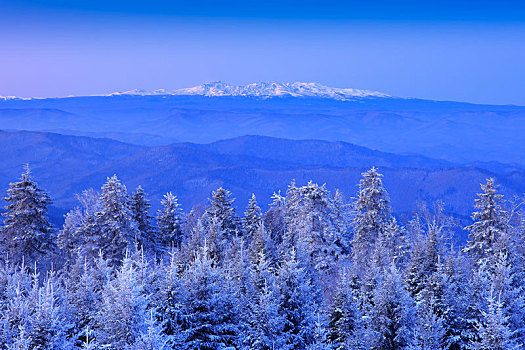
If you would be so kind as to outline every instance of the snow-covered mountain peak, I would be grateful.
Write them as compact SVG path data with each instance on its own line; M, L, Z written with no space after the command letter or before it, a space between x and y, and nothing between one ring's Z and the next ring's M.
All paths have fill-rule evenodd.
M374 97L390 97L389 95L374 91L354 89L329 87L318 83L305 83L301 82L287 83L265 82L253 83L245 85L232 85L221 82L210 82L195 87L175 90L172 94L179 95L227 96L240 96L266 98L277 97L309 97L326 98L340 100L349 100L357 98Z
M14 96L0 96L0 101L2 100L6 101L11 100L31 100L31 98L27 98Z
M238 96L262 98L285 97L307 97L322 98L338 100L352 100L360 98L381 98L392 97L386 94L374 91L345 88L336 88L330 87L317 83L307 83L299 82L289 83L261 82L244 85L233 85L218 81L201 84L194 87L178 89L173 91L167 91L162 89L151 91L135 90L113 93L109 96L130 95L146 96L155 95L179 95L216 97L225 96Z
M137 89L133 89L135 90L131 90L123 92L116 92L109 94L109 96L130 95L140 96L159 95L171 95L172 93L167 91L164 89L159 89L151 91L147 90Z
M197 86L169 91L164 89L150 90L137 89L121 92L116 92L105 95L89 95L92 96L197 96L218 97L222 96L245 97L250 97L264 99L279 97L303 97L330 99L334 100L347 101L365 98L387 98L392 96L375 91L347 88L338 88L330 87L317 83L312 83L296 82L292 83L260 82L243 85L234 85L218 81L201 84ZM0 96L0 101L17 100L30 100L36 98L25 98L13 96ZM66 98L75 97L79 97L74 95L66 96Z

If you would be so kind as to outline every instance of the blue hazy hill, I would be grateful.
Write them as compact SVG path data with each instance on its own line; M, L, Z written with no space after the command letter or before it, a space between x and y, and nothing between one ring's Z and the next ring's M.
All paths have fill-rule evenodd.
M488 177L495 177L507 196L525 192L525 171L514 170L497 173L471 166L460 165L416 155L399 155L376 151L346 143L311 140L292 140L258 136L245 136L206 144L178 143L165 146L147 146L133 145L105 138L95 138L63 135L52 133L22 131L12 132L0 132L0 186L4 194L9 182L19 177L24 163L30 163L35 178L56 200L52 211L54 223L60 224L62 213L76 205L75 194L90 187L98 189L110 175L116 173L131 191L140 184L148 193L154 208L158 208L161 196L169 190L178 195L186 211L197 204L206 205L210 192L223 185L234 193L238 210L242 211L253 191L262 205L269 203L274 190L284 192L292 178L302 185L310 180L327 184L329 189L339 188L347 198L355 195L361 172L375 165L385 175L384 183L391 195L393 207L398 216L405 218L415 209L420 201L432 202L439 199L445 202L447 211L461 218L466 218L472 210L473 201L480 184Z
M245 96L123 95L22 100L18 99L0 100L0 121L2 129L44 131L81 136L106 137L130 143L152 146L183 142L205 143L247 135L259 135L291 139L314 139L330 141L343 141L373 149L396 154L416 154L457 163L463 163L498 162L512 164L521 168L525 167L525 161L522 156L525 151L525 108L517 106L492 106L453 102L381 97L356 98L348 101L307 97L300 98L290 97L262 98Z

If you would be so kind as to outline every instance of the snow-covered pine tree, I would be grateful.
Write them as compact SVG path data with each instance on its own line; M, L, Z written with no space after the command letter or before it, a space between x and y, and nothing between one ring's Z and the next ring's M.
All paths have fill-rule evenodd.
M7 264L2 267L2 298L0 304L0 322L1 326L0 331L0 347L7 348L11 345L13 349L29 349L32 339L29 333L31 312L28 294L32 287L32 278L28 270L23 263L17 266L11 264Z
M64 216L64 224L62 230L59 231L57 238L57 246L63 251L65 258L65 267L67 271L75 261L79 245L80 246L84 243L80 234L80 229L83 223L83 214L81 208L75 207Z
M257 260L252 263L249 276L249 287L246 294L246 304L243 309L246 313L244 318L246 323L242 337L242 341L243 345L250 349L266 350L279 349L287 349L286 338L283 334L285 324L285 320L281 311L281 307L279 295L279 290L276 284L276 278L262 250Z
M99 347L94 338L94 334L93 330L92 330L87 327L83 333L84 340L81 345L81 349L86 350L95 350L99 349Z
M306 350L332 350L332 346L328 343L327 338L328 335L326 327L327 321L324 313L318 312L317 311L315 325L313 335L313 342L307 346Z
M443 344L446 330L445 330L443 318L437 315L434 310L435 309L434 300L431 296L430 298L423 298L417 305L417 317L414 329L414 341L412 349L416 350L442 350L446 349L445 345Z
M413 299L418 300L419 293L425 288L428 275L426 269L426 255L425 242L423 236L415 237L412 243L412 247L410 252L409 261L404 274L404 278L407 289Z
M231 192L221 187L212 192L212 197L210 200L210 204L206 210L205 215L208 222L215 222L219 229L226 239L232 236L238 235L240 231L240 221L235 212L235 208L232 206L235 199L231 198Z
M156 234L151 222L153 218L149 213L151 206L142 187L139 185L134 193L132 194L131 199L130 206L132 217L135 222L138 232L137 238L139 243L145 247L148 251L153 249L156 242Z
M158 240L164 250L169 250L173 247L178 247L182 242L183 237L182 226L182 211L181 206L178 202L177 197L170 192L168 192L161 201L163 207L157 211L157 224L159 232L159 238Z
M248 253L252 264L257 264L261 256L261 254L265 256L265 258L271 262L273 262L272 253L269 241L270 240L267 236L264 225L260 225L254 233L250 244L248 247Z
M373 342L372 349L391 350L411 349L413 338L413 331L415 316L415 306L410 296L403 285L400 274L393 262L389 268L385 269L381 275L378 286L374 292L373 304L373 308L370 315L371 319L370 326L370 338Z
M150 309L150 316L145 320L146 327L146 331L143 331L133 346L133 350L167 350L172 349L172 336L169 336L163 333L163 329L162 325L158 323L157 318L158 318L154 311Z
M97 256L99 251L98 240L101 230L101 226L96 217L96 213L102 209L102 205L98 194L92 188L84 191L76 196L81 205L74 208L66 214L64 224L62 229L58 234L57 240L59 246L62 250L66 260L65 266L67 271L76 261L78 256L93 258Z
M475 326L480 318L477 301L482 293L478 288L474 288L468 259L462 254L455 252L451 252L446 258L444 265L444 272L446 276L446 280L444 284L444 303L445 307L443 316L444 320L443 324L445 328L444 343L448 350L463 350L470 349L470 344L478 339L478 333Z
M17 263L24 259L27 261L33 261L54 250L53 246L52 227L47 218L48 206L52 203L48 194L38 186L36 182L31 178L30 169L27 164L25 172L21 176L20 181L10 183L7 195L4 199L9 204L5 207L6 212L2 214L5 217L3 226L0 231L0 240L6 251Z
M425 289L432 289L432 280L437 278L435 275L442 264L439 262L442 257L441 248L442 244L440 234L441 228L433 224L427 225L427 231L425 237L421 234L413 238L412 247L409 257L405 275L405 280L408 290L413 298L418 301L420 300L419 295Z
M195 260L185 272L184 276L185 290L183 303L186 307L182 311L182 323L178 331L179 336L175 348L179 349L212 350L235 346L238 339L238 317L232 293L221 270L211 258L205 246L196 252Z
M486 303L480 303L480 312L486 320L487 315L493 314L494 310L490 310L492 302L492 307L498 306L498 312L502 313L503 320L510 333L509 341L515 344L523 344L525 341L525 316L524 287L518 278L520 271L515 269L507 252L500 251L495 258L494 265L489 267L485 265L480 266L477 276L481 279L481 283L485 288L484 295ZM478 325L484 324L480 321Z
M148 317L148 302L149 296L144 293L144 286L139 283L137 277L136 270L131 260L125 256L123 263L118 270L114 279L106 283L102 292L102 303L95 317L96 328L95 329L97 342L103 347L109 349L125 349L130 347L139 339L141 335L147 332L146 321Z
M308 184L300 188L301 200L299 210L299 214L296 238L296 248L299 252L306 253L309 258L309 263L318 271L325 275L332 274L338 260L344 249L341 245L344 239L342 230L338 227L335 227L331 219L332 209L333 202L325 185L320 186L310 181Z
M164 329L164 333L171 337L175 341L180 334L181 325L183 321L183 315L187 314L185 310L186 291L183 278L183 267L179 261L176 252L174 251L170 253L169 264L159 266L160 272L158 272L161 277L158 284L158 288L156 292L152 294L152 304L158 313L158 318Z
M379 236L385 229L390 220L391 215L390 200L387 191L384 189L381 178L383 176L376 171L378 170L374 167L362 174L363 178L360 180L358 197L355 206L355 216L352 222L354 233L351 243L352 249L352 260L355 268L362 271L370 264L370 258L373 254L376 241Z
M437 270L425 277L425 281L421 290L416 296L417 305L416 310L417 314L416 323L414 331L414 345L416 349L427 350L438 350L446 348L445 340L446 328L444 322L444 316L446 308L444 295L445 291L446 275L442 264L438 262Z
M279 190L279 192L272 194L272 201L269 210L264 213L264 224L266 232L268 232L268 238L273 242L276 247L280 246L282 244L285 233L286 226L285 223L285 198L281 195Z
M107 282L109 270L103 271L96 271L97 265L93 266L87 262L87 258L79 256L75 264L73 264L64 282L65 291L64 303L68 311L65 317L69 325L68 336L78 346L85 342L90 343L88 335L90 330L92 332L95 326L94 320L102 301L102 297L101 293L104 286ZM96 264L106 270L105 264Z
M387 268L394 262L399 269L405 264L406 258L408 255L408 244L406 238L406 233L404 229L398 225L396 219L392 218L378 234L374 251L373 260L374 267L382 269Z
M59 282L56 277L56 272L51 271L44 281L43 286L39 287L39 279L37 274L34 275L33 282L33 287L29 294L29 308L31 316L30 321L29 334L31 338L31 349L63 349L65 350L72 349L72 342L66 336L66 328L65 317L67 312L64 308L62 293Z
M364 325L362 321L362 314L358 308L359 304L358 298L356 294L356 290L352 288L346 271L343 271L337 285L335 295L329 308L327 330L328 331L327 338L333 349L337 350L350 349L355 349L358 342L365 342L360 333L364 330Z
M347 252L345 225L342 219L342 203L335 203L325 185L320 186L310 181L305 186L297 187L294 181L289 186L285 203L285 236L280 248L281 256L285 256L290 249L295 249L297 257L310 272L316 283L321 283L328 294L332 292L333 286L332 280L339 261L343 253Z
M262 226L263 228L263 222L261 208L258 206L255 194L252 194L245 211L243 221L242 219L243 227L243 234L248 245L250 245L257 231L259 231Z
M281 255L283 255L290 249L294 248L296 243L296 230L300 226L299 219L300 221L301 196L299 188L296 185L295 178L288 186L284 200L284 209L283 214L284 228L282 240L280 247Z
M314 342L313 336L315 327L316 317L317 301L319 293L314 287L306 269L301 267L299 262L296 257L294 249L291 249L287 254L277 272L277 284L279 288L281 303L281 311L285 321L284 334L287 339L285 344L294 349L303 349Z
M501 205L504 203L503 196L497 193L498 186L494 184L494 179L489 178L485 185L481 185L483 193L479 193L474 206L477 211L472 213L473 224L464 228L470 232L467 244L464 250L469 254L478 267L485 261L490 265L494 257L497 253L497 245L502 236L505 236L508 230L507 213Z
M493 292L491 292L487 299L488 305L488 311L482 311L482 319L477 324L477 329L479 337L479 341L474 342L471 349L482 350L517 350L522 348L523 343L516 342L513 336L513 332L509 326L509 316L505 315L505 304L500 300L499 296L495 296Z
M350 254L350 223L352 215L350 205L345 202L343 195L339 189L336 189L330 201L330 213L329 218L331 223L330 228L331 232L330 235L343 254Z
M102 192L100 198L102 205L102 210L96 213L96 222L101 225L98 239L96 243L106 258L113 265L118 265L123 260L126 250L131 251L137 238L138 233L130 207L130 199L127 193L126 187L118 180L117 176L113 174L102 187Z

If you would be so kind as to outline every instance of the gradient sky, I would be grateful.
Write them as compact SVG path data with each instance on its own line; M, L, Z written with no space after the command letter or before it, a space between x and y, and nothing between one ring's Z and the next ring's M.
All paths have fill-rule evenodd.
M172 1L158 0L142 1L0 0L0 95L34 96L38 97L95 94L134 89L174 89L217 80L238 84L260 81L316 81L330 86L372 89L399 96L484 103L525 105L525 3L517 1L331 1L260 0L256 1Z

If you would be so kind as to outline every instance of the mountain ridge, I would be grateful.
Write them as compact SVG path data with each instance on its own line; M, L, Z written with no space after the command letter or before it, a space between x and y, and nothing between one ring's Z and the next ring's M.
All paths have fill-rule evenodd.
M345 88L330 87L319 83L312 82L308 83L302 82L285 83L273 82L257 82L244 85L235 85L226 83L219 81L214 81L191 87L172 90L159 89L153 90L146 90L138 89L101 95L96 94L87 96L124 96L128 95L133 96L181 96L232 97L249 97L265 99L279 97L290 97L301 98L306 97L313 98L330 99L342 101L346 101L364 98L390 98L390 95L376 91L363 89ZM46 99L33 97L29 98L12 96L0 96L0 100L19 100ZM73 95L60 98L83 97Z
M272 192L279 191L284 192L293 178L300 184L312 181L326 184L331 191L338 187L348 199L356 194L362 172L376 165L384 176L384 183L392 198L394 211L401 219L417 208L417 203L423 201L430 203L440 199L445 202L447 211L467 221L472 209L472 204L480 185L487 177L494 177L502 187L502 193L508 196L525 192L525 171L515 171L511 173L499 173L474 167L462 166L418 156L404 156L376 151L348 143L311 140L290 140L270 137L248 136L206 144L178 143L162 146L139 146L104 138L81 137L42 132L21 131L13 132L0 131L0 191L5 193L9 183L20 177L24 164L29 162L36 181L51 194L55 202L52 213L54 223L60 227L64 212L76 205L75 194L90 187L99 189L109 175L117 174L130 192L140 185L148 192L154 210L158 209L162 195L169 191L177 194L186 211L195 205L206 205L210 192L222 186L234 192L237 208L241 213L253 191L263 205L269 203ZM273 155L271 149L278 150Z

